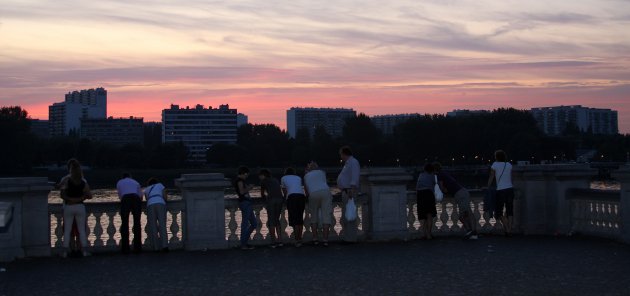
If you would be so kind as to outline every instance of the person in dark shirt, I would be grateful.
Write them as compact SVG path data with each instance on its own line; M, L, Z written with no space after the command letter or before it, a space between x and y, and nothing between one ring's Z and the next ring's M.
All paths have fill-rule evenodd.
M67 257L70 246L72 231L73 221L76 222L77 230L79 237L83 256L88 256L91 254L87 251L88 245L86 230L86 219L87 217L84 202L84 200L92 198L90 188L83 176L81 165L77 159L69 159L67 166L70 173L60 181L60 195L64 202L64 235L63 242L64 250L61 255Z
M433 165L435 173L437 177L440 188L444 193L453 195L457 204L459 216L459 219L462 223L466 232L464 238L467 239L476 240L478 237L475 226L474 216L470 208L470 195L467 189L457 182L453 176L441 170L442 167L440 163L436 162Z
M266 207L268 219L267 226L268 224L269 233L273 241L271 247L274 248L283 246L282 239L282 231L280 223L280 218L283 212L284 197L281 190L280 182L272 176L270 171L266 169L259 170L259 176L261 187L261 197L266 198Z
M256 217L253 210L252 203L249 191L254 187L246 182L246 180L250 172L247 167L242 166L238 168L238 176L233 181L234 188L238 196L239 204L239 208L241 211L242 216L241 227L241 236L240 240L241 244L241 249L246 250L255 248L248 244L250 236L257 227L258 226Z

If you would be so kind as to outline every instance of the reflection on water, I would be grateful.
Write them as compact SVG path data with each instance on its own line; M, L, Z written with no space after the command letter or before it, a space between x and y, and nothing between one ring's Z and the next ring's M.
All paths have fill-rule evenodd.
M594 181L592 182L591 183L591 189L604 190L620 190L620 183L616 181Z

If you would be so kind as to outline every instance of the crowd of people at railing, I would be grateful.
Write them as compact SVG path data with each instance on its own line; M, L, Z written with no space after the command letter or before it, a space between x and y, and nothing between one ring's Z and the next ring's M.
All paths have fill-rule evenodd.
M304 211L308 205L312 234L311 244L327 247L333 216L332 196L325 172L314 160L306 164L304 177L299 176L293 167L286 168L280 180L276 179L267 168L258 172L262 197L266 199L267 224L272 248L284 247L280 220L285 206L288 213L288 224L293 228L294 248L303 246ZM141 225L142 201L146 200L147 224L147 235L150 245L154 251L169 252L166 225L166 206L167 194L164 185L155 178L150 178L144 188L128 173L124 173L116 186L120 202L121 230L120 248L123 253L142 253L142 232ZM450 174L442 170L439 162L425 164L424 171L419 174L416 184L417 198L417 217L421 221L425 240L431 240L434 221L437 214L435 201L445 194L453 195L458 210L459 220L465 229L464 240L478 240L475 219L470 207L470 193ZM89 186L83 175L79 161L71 158L68 162L69 174L60 181L59 186L64 205L63 258L69 255L72 236L78 236L77 252L83 256L89 256L86 232L86 213L84 201L92 198ZM512 185L512 168L504 151L499 150L494 153L496 161L492 164L488 184L489 189L484 200L484 211L501 223L506 236L511 236L512 230L514 192ZM344 230L343 241L350 244L357 242L358 227L357 210L354 200L359 193L360 165L349 146L340 147L339 154L344 164L337 178L337 186L341 191L342 201L341 222ZM255 185L247 183L250 171L246 166L238 167L237 175L232 181L241 214L240 249L247 250L255 248L249 244L250 235L258 228L258 219L254 211L250 192ZM129 241L129 216L133 216L133 242ZM321 225L321 237L319 231Z

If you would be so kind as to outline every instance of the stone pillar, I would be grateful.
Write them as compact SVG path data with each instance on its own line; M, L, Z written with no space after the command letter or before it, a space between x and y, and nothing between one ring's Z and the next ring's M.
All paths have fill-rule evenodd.
M598 171L590 168L588 164L562 165L548 165L514 166L513 181L515 189L520 191L520 204L521 230L526 234L542 235L565 234L569 232L571 227L570 212L570 200L567 200L567 190L575 188L586 189L590 188L591 179Z
M407 184L413 177L400 168L374 168L372 169L362 170L361 185L361 190L367 193L368 197L369 211L368 217L370 228L368 232L368 238L373 240L408 239L407 210Z
M623 166L617 171L613 173L613 177L619 180L621 186L620 191L620 212L621 240L626 243L630 244L630 165Z
M223 174L215 173L209 174L183 174L180 179L175 180L176 185L180 188L185 205L185 214L182 220L183 224L183 239L185 250L220 249L224 249L228 247L225 235L225 200L224 202L225 188L230 185L225 179Z
M25 256L34 257L51 255L50 236L50 221L48 209L48 195L52 186L49 185L46 178L38 178L30 177L28 178L0 178L0 201L6 205L10 204L11 217L10 222L0 234L0 261L8 261Z

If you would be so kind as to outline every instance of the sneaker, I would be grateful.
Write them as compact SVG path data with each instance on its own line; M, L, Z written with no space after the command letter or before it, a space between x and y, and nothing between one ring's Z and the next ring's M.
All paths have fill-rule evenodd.
M87 251L82 251L82 256L84 257L88 257L92 255L92 254Z
M246 245L241 246L241 250L250 250L254 249L254 246L248 244Z
M322 246L326 247L330 246L328 244L328 241L323 241L322 244Z
M469 239L470 240L477 240L478 239L478 235L476 234L474 234L470 236Z
M302 246L302 242L296 242L295 245L296 248L300 248Z
M274 243L273 243L269 246L273 249L274 249L278 247L278 244Z
M283 247L284 246L283 243L279 243L278 242L277 247Z
M464 239L468 239L474 234L472 230L467 232L466 233L463 238Z

